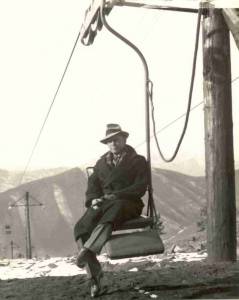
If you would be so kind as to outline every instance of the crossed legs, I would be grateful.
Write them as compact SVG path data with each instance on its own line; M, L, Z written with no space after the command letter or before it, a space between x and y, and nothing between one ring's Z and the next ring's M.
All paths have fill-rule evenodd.
M98 224L92 232L90 236L85 243L80 239L77 240L77 245L79 250L79 254L77 258L77 263L76 261L77 266L81 268L85 267L88 276L91 280L91 296L94 297L98 295L100 291L100 280L103 275L101 265L97 259L96 255L100 253L104 245L111 235L112 231L112 227L111 223L105 223L103 224Z

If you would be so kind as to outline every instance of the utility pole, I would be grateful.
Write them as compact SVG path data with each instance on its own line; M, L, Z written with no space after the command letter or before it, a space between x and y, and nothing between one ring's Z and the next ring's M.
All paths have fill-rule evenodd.
M32 258L32 251L31 238L31 234L30 217L29 200L29 192L26 192L25 201L25 211L26 229L26 257L30 259Z
M14 257L14 248L19 248L19 246L13 242L13 241L12 239L10 243L11 253L11 259L15 258Z
M235 177L234 164L233 141L232 108L231 81L230 42L229 31L222 14L222 9L216 9L209 6L203 20L203 71L204 81L203 83L205 107L204 105L205 137L206 175L208 220L207 229L207 242L208 258L210 262L231 261L236 261L236 213L235 190Z
M20 206L24 206L25 208L25 222L26 240L26 258L31 259L32 257L32 251L31 236L31 232L30 213L30 206L40 206L44 205L37 200L35 199L37 203L33 203L31 204L29 200L30 197L29 192L26 192L25 195L24 200L25 198L25 203L20 203L20 202L23 198L23 197L19 199L15 202L14 203L9 205L9 208Z
M11 259L13 259L13 251L14 245L12 239L10 243L11 249Z

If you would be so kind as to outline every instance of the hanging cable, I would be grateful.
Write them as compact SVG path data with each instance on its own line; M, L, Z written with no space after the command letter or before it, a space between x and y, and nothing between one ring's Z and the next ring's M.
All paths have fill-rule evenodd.
M54 104L64 78L71 60L77 44L80 36L80 30L75 41L72 49L68 60L62 75L60 81L58 85L55 93L49 108L45 117L42 125L39 132L33 147L26 165L19 181L19 185L21 184L25 175L27 171L34 153L36 148L38 144L42 133L48 118Z
M156 132L157 135L163 131L168 128L182 118L187 114L185 113L183 113L183 114L179 116L175 119L170 122L164 126ZM190 109L190 112L198 107L203 104L203 101L202 101L198 103ZM135 148L137 148L144 144L146 142L144 141L140 143L135 146ZM153 138L155 136L153 135L149 138Z
M165 125L156 132L157 135L173 125L175 123L185 116L186 114L187 113L183 113L183 114L179 116L175 119ZM202 101L200 102L199 102L192 107L191 106L190 112L197 108L205 102ZM133 147L136 149L145 144L146 142L145 140ZM232 83L237 82L235 81L239 80L239 76L237 76L230 82ZM87 165L91 165L91 161L84 164ZM96 157L93 159L92 160L96 161L98 158ZM154 137L152 134L150 137L150 139Z
M149 98L151 102L151 111L153 127L153 132L157 148L160 155L164 162L172 162L175 158L178 152L181 145L183 139L185 135L188 124L189 117L191 108L192 96L194 84L195 75L196 67L197 56L199 40L200 28L200 22L202 13L202 9L200 8L198 12L197 26L196 33L196 38L194 51L193 62L190 87L188 103L185 121L183 129L175 150L173 154L170 158L166 158L162 152L160 148L156 133L156 124L154 114L153 93L153 85L152 81L148 80L148 88Z
M169 127L175 123L186 115L186 113L183 113L183 114L179 116L175 119L170 122L164 126L156 132L157 135L162 132ZM192 111L204 103L202 100L201 102L200 102L196 104L192 107L191 106L190 112ZM146 141L145 140L135 146L136 149L142 145L145 144ZM235 81L239 80L239 76L235 77L231 82L232 83L237 82ZM153 135L149 137L151 138L150 139L154 137Z

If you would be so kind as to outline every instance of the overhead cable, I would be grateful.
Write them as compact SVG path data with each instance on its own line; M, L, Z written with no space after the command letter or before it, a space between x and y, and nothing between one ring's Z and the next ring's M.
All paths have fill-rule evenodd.
M183 114L179 116L175 119L168 123L164 126L161 129L157 130L156 134L158 134L162 132L178 121L186 115L186 113L183 113ZM189 110L191 111L195 109L201 105L202 103L203 105L203 101L202 101L198 103ZM144 141L140 143L136 146L134 147L137 148L141 146L141 145L145 144L146 141L144 139ZM154 137L154 135L153 135L149 137L151 138L150 139Z
M52 100L49 108L45 117L42 125L39 132L33 147L28 160L21 177L19 182L19 186L21 184L25 175L27 171L31 161L36 148L38 144L42 133L48 118L54 104L59 91L66 73L68 68L74 52L80 36L80 30L79 32L76 39L72 49L68 60L62 75L58 85L55 93Z

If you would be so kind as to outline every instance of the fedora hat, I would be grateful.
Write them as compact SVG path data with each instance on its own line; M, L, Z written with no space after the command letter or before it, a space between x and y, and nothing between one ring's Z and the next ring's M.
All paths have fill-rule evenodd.
M118 135L121 135L127 138L129 135L129 133L122 130L120 126L121 125L115 124L107 124L106 133L105 137L101 140L99 141L105 144L109 141L114 137Z

